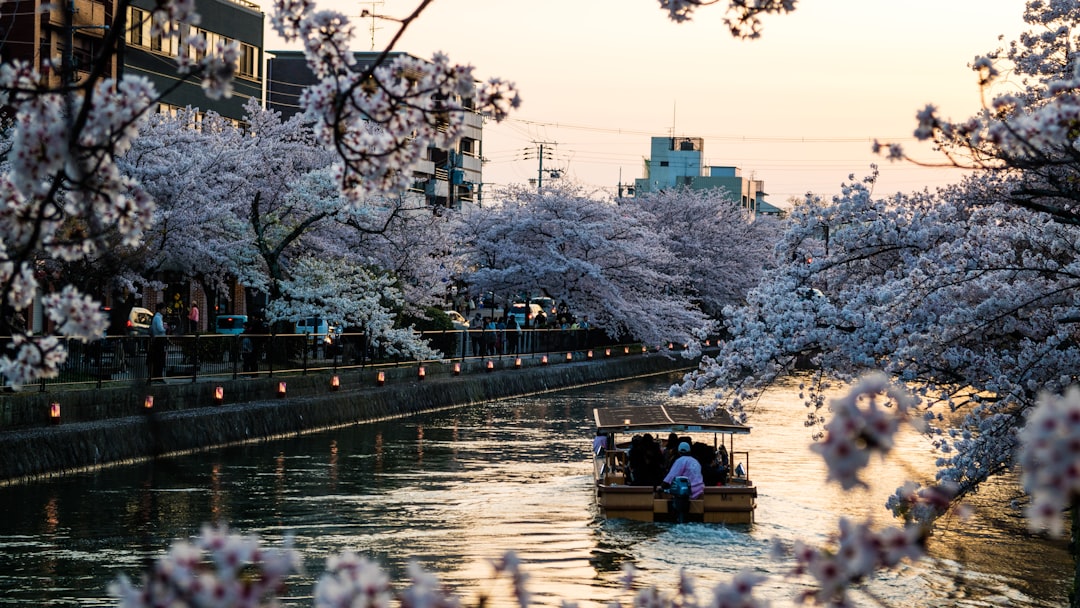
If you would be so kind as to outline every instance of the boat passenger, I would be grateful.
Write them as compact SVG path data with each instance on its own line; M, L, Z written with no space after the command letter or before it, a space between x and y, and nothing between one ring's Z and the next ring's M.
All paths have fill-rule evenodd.
M663 489L669 488L673 480L677 477L686 477L690 480L691 492L691 499L700 499L704 493L704 483L700 464L691 454L691 444L685 441L680 443L678 448L679 456L662 482Z
M647 486L655 487L660 484L664 474L664 461L660 446L651 434L646 433L642 436L634 436L630 451L630 466L632 470L632 485Z
M606 435L602 432L598 430L594 439L593 446L593 451L594 455L598 455L602 450L606 450L608 446L608 440Z

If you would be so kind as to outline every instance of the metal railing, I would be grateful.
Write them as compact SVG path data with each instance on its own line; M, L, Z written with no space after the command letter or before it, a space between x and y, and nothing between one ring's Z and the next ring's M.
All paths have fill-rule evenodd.
M384 346L376 346L363 332L325 335L271 334L220 334L174 335L153 339L146 336L109 337L90 343L67 341L68 356L57 377L42 380L37 387L42 392L76 387L95 388L122 383L150 383L154 381L193 382L218 378L262 377L385 366L421 365L425 362L396 357ZM444 356L437 361L459 361L524 356L554 356L566 359L566 354L609 349L619 354L643 352L639 342L614 342L602 331L591 329L523 329L513 330L468 329L420 332L422 338Z

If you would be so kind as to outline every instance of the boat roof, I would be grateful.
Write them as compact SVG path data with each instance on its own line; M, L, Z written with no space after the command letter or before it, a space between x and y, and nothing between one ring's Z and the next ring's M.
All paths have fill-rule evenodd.
M691 405L663 404L607 407L594 409L594 417L598 432L624 432L631 433L651 431L658 432L716 432L734 434L749 434L750 427L736 423L727 411L717 409L707 417L702 414L699 407Z

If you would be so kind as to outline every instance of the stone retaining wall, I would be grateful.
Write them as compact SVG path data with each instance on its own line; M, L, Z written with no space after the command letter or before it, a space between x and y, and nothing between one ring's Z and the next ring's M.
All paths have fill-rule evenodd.
M209 383L204 382L153 386L154 408L145 412L143 405L148 390L145 386L73 393L47 394L42 400L5 398L7 413L26 418L10 402L47 410L47 400L62 400L62 421L59 425L5 426L0 429L0 484L93 467L289 435L364 422L408 416L412 414L561 389L690 369L695 363L685 359L653 354L552 365L533 365L513 370L513 359L489 373L478 364L454 376L449 369L431 370L423 381L417 379L417 367L388 369L385 385L375 386L376 369L340 373L342 389L329 391L329 374ZM215 406L212 392L219 384L225 390L226 404ZM275 397L278 381L287 382L287 398Z

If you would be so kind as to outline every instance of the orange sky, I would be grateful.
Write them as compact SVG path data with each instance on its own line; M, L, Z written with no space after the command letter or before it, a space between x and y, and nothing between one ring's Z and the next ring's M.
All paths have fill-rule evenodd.
M541 141L555 154L543 164L580 183L610 190L643 175L643 158L649 154L649 137L669 134L705 137L705 158L710 165L734 165L765 183L769 201L779 205L806 192L833 195L849 174L864 175L875 161L882 167L877 194L918 189L957 180L958 172L891 163L870 154L872 139L900 140L928 161L938 158L927 147L918 147L911 138L915 113L929 102L938 105L946 116L963 119L979 110L979 92L968 62L1012 39L1023 29L1024 0L800 0L793 14L766 17L763 39L752 41L733 40L725 31L721 6L703 7L690 23L672 24L654 0L436 0L410 29L396 49L425 58L440 50L456 62L475 65L477 77L499 76L516 82L525 103L507 123L484 125L484 179L488 187L535 180L539 166L535 149ZM321 0L319 6L357 15L364 8L399 18L415 8L415 0L352 2ZM392 23L358 20L357 51L384 47L394 30ZM267 49L289 48L268 34Z

